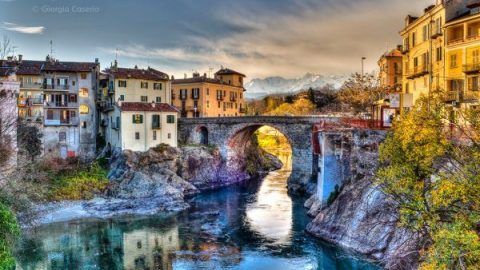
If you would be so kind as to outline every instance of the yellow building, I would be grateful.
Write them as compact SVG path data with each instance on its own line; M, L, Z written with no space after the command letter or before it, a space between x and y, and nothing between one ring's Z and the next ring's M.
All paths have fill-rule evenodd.
M101 97L98 101L102 116L100 120L101 131L108 145L113 148L127 149L134 151L146 151L160 144L166 144L177 147L177 126L178 110L170 105L171 99L171 84L167 74L151 68L146 69L132 68L119 68L116 63L111 68L104 71L104 78L100 81L101 90Z
M468 11L467 3L471 1L465 0L452 1L444 0L436 0L435 4L426 8L421 16L415 17L410 15L405 18L405 27L400 33L403 39L403 86L404 93L411 93L413 96L413 103L423 95L428 96L435 90L442 90L446 89L446 66L449 60L445 58L445 32L444 25L458 15Z
M480 96L480 84L479 80L480 74L480 4L469 5L470 11L461 15L445 24L446 42L446 86L447 94L445 100L454 107L462 108L466 108L474 106L479 106Z
M193 74L192 78L178 79L172 81L172 105L179 109L181 113L181 117L227 117L242 116L246 114L246 109L244 99L244 90L243 83L245 75L230 69L223 68L215 73L215 78L208 78L205 73L202 77L197 73Z
M29 121L41 123L43 121L44 101L44 95L42 86L43 80L43 76L41 70L44 61L37 61L23 60L20 54L18 61L20 63L16 72L20 85L20 91L18 100L19 114L19 118Z

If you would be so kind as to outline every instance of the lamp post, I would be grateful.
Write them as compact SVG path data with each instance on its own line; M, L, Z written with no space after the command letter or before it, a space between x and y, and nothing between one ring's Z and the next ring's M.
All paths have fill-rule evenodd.
M366 59L366 57L362 57L361 60L361 72L362 80L363 82L364 74L364 62Z

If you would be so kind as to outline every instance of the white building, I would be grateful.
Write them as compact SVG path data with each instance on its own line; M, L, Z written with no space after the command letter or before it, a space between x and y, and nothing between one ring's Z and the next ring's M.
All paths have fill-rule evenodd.
M102 133L108 145L114 148L126 149L134 151L146 151L160 144L166 144L177 147L177 120L179 112L175 107L171 106L171 85L168 75L164 73L151 68L145 69L137 69L119 68L115 65L104 71L105 77L101 83L104 88L102 92L102 99L100 108L103 113L101 121Z

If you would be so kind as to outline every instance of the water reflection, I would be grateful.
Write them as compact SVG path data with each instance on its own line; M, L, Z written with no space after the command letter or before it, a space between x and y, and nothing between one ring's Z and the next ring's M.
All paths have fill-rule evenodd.
M192 209L174 216L136 217L126 217L107 220L81 220L47 225L27 234L20 244L17 253L17 269L193 269L236 269L240 270L261 269L355 269L377 269L376 267L342 252L331 246L319 242L304 233L304 229L309 220L303 207L303 198L289 198L286 189L286 180L291 172L287 169L269 174L263 181L252 181L247 184L230 187L200 195L191 200Z

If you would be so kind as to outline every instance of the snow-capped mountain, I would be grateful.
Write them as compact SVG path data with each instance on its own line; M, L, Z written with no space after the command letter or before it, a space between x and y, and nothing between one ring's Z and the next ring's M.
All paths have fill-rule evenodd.
M321 75L308 73L301 78L293 79L286 79L282 77L270 77L263 79L253 79L245 85L247 98L260 98L274 94L282 94L295 93L302 90L306 90L310 88L320 88L328 84L332 84L335 88L339 88L349 76L343 75Z

